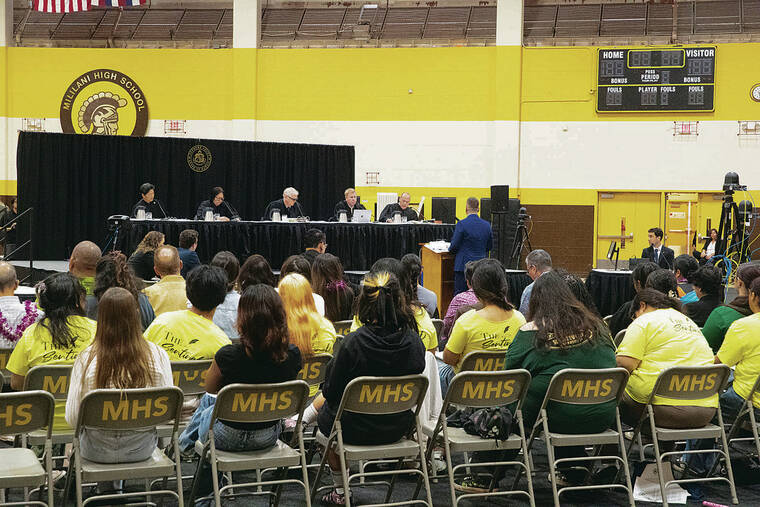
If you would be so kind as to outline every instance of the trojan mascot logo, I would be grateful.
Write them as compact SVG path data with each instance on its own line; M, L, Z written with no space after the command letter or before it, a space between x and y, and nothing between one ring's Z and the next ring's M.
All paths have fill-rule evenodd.
M83 74L74 80L65 92L61 102L60 115L61 126L64 133L72 133L98 135L120 135L141 136L145 135L148 121L148 108L144 94L134 80L120 72L108 69L97 69Z

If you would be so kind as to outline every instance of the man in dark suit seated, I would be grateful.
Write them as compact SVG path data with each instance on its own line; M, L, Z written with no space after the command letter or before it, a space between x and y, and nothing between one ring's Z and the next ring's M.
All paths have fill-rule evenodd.
M358 202L358 196L354 188L349 188L345 190L344 195L345 199L337 203L335 207L333 217L330 219L334 221L339 221L341 212L347 213L346 214L347 221L352 221L354 210L364 210L366 209L362 204Z
M493 236L490 224L478 216L479 208L479 202L477 198L471 197L467 199L466 208L467 217L457 223L448 252L456 255L454 267L454 295L458 294L467 290L466 280L464 274L466 262L483 259L492 248Z
M648 230L648 238L650 246L642 250L641 257L649 260L657 264L662 268L673 270L674 266L674 254L673 250L667 247L662 244L663 236L663 232L661 228L657 227L653 227Z
M398 202L387 205L382 211L377 221L380 222L392 222L394 217L395 213L399 212L402 218L405 218L409 221L414 221L419 219L416 211L409 206L411 200L409 192L403 192L400 196Z
M199 235L197 231L188 229L181 232L179 238L179 247L178 251L180 259L182 263L181 276L185 279L190 271L201 263L196 252Z
M686 304L684 306L686 313L699 327L703 327L710 314L720 303L719 295L721 286L722 274L720 270L712 266L703 266L696 271L692 277L693 286L697 296L699 297L698 301Z
M281 219L290 218L297 218L305 216L301 205L298 203L299 193L294 187L289 187L284 190L282 199L277 200L270 203L265 210L264 215L264 220L272 220L275 209L279 212Z

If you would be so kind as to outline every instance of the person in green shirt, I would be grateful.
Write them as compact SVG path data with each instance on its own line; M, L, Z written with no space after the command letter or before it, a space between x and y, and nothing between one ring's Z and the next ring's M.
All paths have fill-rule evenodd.
M615 353L613 343L605 323L574 296L563 277L552 271L536 279L532 292L528 310L529 322L522 326L507 349L505 365L506 370L524 368L530 372L532 379L522 408L525 430L528 434L537 420L540 408L553 375L564 368L586 368L599 369L615 367ZM550 403L547 407L550 431L571 434L601 432L613 425L615 414L615 400L601 405L577 405ZM482 492L488 490L490 477L476 475L465 478L454 487L458 490L468 492ZM558 479L560 483L576 482L586 478L587 470L580 468L570 469L561 465ZM507 460L517 451L494 451L485 453L475 453L475 461ZM576 457L586 455L582 446L555 448L556 458ZM503 474L503 470L493 470L497 481ZM492 452L500 453L497 458Z
M714 353L718 352L722 344L727 331L733 322L737 320L752 314L748 300L748 290L754 279L760 277L760 266L753 264L746 263L739 266L734 284L738 294L730 303L716 307L710 314L703 327L702 332Z
M97 264L101 257L102 253L100 248L94 243L90 241L82 241L75 246L69 260L69 272L79 279L86 292L86 295L93 295L95 273Z

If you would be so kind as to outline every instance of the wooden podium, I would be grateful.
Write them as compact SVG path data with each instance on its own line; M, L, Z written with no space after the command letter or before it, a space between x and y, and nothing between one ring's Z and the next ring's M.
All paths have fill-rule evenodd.
M423 286L436 293L438 304L438 310L441 320L444 317L454 293L454 265L455 255L446 252L442 253L437 253L428 248L424 245L421 249L421 258L423 270Z

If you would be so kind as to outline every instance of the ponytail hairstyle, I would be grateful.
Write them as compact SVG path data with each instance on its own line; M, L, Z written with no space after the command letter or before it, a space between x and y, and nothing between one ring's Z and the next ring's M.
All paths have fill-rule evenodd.
M412 308L407 304L403 291L396 275L386 271L368 273L364 280L360 294L357 300L357 317L363 324L385 330L389 334L404 328L408 328L417 331L417 326Z
M417 299L416 280L413 285L411 278L411 272L404 266L400 260L393 258L388 257L380 259L373 264L369 273L374 273L387 272L395 275L400 285L401 289L404 294L405 301L408 306L412 307L412 312L419 310L424 305Z
M632 303L631 314L630 316L633 321L636 318L635 313L639 310L641 303L645 303L647 305L656 309L673 309L683 313L684 311L682 303L677 299L652 288L646 288L636 294Z
M52 337L52 343L55 348L64 349L72 348L76 342L76 337L69 325L68 320L69 316L85 316L83 305L85 300L86 292L79 279L68 273L55 273L44 279L37 287L37 295L40 306L45 314L38 324L49 331Z
M241 296L238 308L238 316L237 325L240 336L240 340L249 358L259 354L263 355L275 363L282 363L287 357L289 341L289 334L286 315L281 299L273 287L262 283L247 286Z
M645 288L650 288L655 290L672 298L678 298L678 293L677 291L678 287L675 275L672 271L664 269L660 269L653 272L647 277Z
M504 268L502 264L496 259L483 259L476 264L474 272L472 276L472 287L477 298L484 306L490 305L494 305L506 311L514 310L516 308L508 301L508 294L509 288Z

